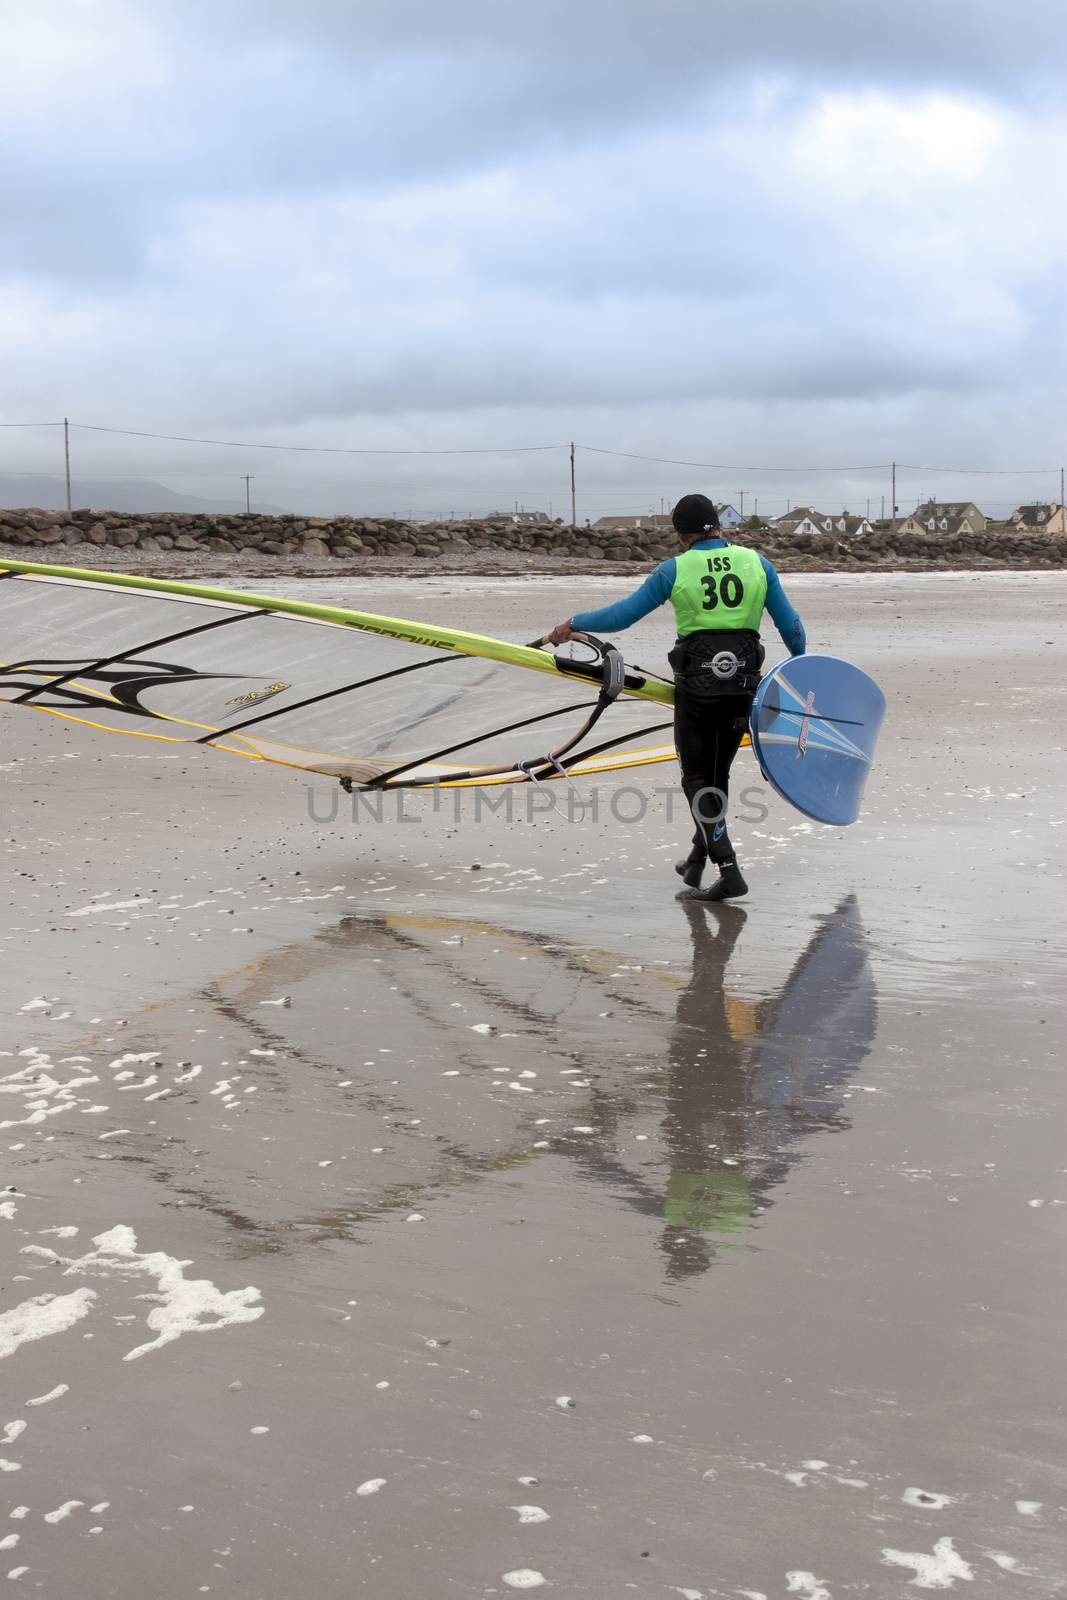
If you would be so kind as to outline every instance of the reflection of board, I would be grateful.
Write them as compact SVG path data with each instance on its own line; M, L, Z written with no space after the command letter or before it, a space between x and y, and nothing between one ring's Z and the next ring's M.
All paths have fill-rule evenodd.
M877 992L868 954L866 934L855 897L849 895L823 923L797 962L761 1030L751 1069L751 1101L769 1108L792 1106L810 1119L831 1118L840 1110L840 1091L872 1048L877 1023Z
M780 664L760 683L749 718L753 744L764 776L781 796L808 816L825 823L843 825L856 821L886 703L882 691L868 675L849 663L829 655L799 655Z

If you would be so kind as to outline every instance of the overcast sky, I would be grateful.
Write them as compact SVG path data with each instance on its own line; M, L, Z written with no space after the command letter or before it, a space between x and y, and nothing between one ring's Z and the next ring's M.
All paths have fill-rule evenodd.
M901 473L900 504L930 492L1004 505L1058 494L1058 477L955 477L941 468L1057 468L1067 453L1064 173L1067 168L1067 7L1059 0L743 0L112 0L3 0L0 140L0 421L54 419L229 439L401 449L580 444L725 466L692 469L579 452L579 517L647 509L693 488L776 512L789 500L877 509L889 474L865 469L895 459L934 470ZM258 498L307 510L472 511L502 502L569 510L566 451L508 456L302 456L160 443L73 431L74 474L129 474L231 499L250 470ZM62 467L56 433L0 428L0 474ZM756 471L771 464L804 468L793 475Z

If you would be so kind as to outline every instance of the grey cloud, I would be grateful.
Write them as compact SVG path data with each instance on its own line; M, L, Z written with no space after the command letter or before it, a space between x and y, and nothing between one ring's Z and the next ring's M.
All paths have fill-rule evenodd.
M506 6L495 0L384 0L247 3L154 6L149 38L128 25L133 14L112 6L113 57L105 51L81 80L65 81L49 103L0 115L5 147L15 154L0 174L0 202L9 221L8 261L57 276L132 276L143 268L146 239L182 197L307 192L309 188L364 187L474 171L581 148L596 150L654 126L680 127L716 116L745 124L747 83L772 81L800 100L833 88L940 86L1008 97L1047 96L1066 74L1067 10L1058 0L1022 0L1009 9L997 0L907 0L883 9L841 0L799 6L795 0L748 0L743 6L702 0L549 0Z
M996 0L898 0L891 6L874 6L859 0L748 0L742 5L713 0L518 0L513 5L487 0L305 0L297 12L286 0L237 0L223 8L198 0L181 11L209 34L223 33L230 41L264 36L361 61L383 53L459 60L481 52L536 73L544 96L552 97L554 86L585 86L588 100L624 107L630 95L680 99L695 84L729 82L735 75L782 73L824 86L865 83L931 83L1011 87L1063 76L1067 18L1058 0L1017 0L1011 8Z
M603 439L661 452L734 459L850 454L861 460L937 438L969 457L1045 454L1062 414L1064 238L1046 197L1058 160L1047 85L1063 75L1067 7L1029 0L1011 11L983 0L896 4L615 0L610 3L283 3L128 6L97 0L107 19L92 67L0 104L5 245L0 267L0 401L9 416L56 412L182 431L455 443L572 437L584 417ZM990 135L972 161L938 148L944 125L934 116L914 149L898 155L930 90L959 95ZM488 469L467 461L455 473L409 465L405 482L501 489ZM680 486L670 474L599 466L606 494ZM828 94L857 97L844 130L826 142L812 113ZM540 466L528 461L519 483L542 483Z

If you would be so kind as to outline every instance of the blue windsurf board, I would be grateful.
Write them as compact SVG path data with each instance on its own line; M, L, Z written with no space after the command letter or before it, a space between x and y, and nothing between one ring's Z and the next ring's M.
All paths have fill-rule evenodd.
M846 825L857 819L886 705L884 694L872 678L851 663L829 655L807 654L784 660L763 679L755 695L750 715L751 740L765 778L783 798L810 818L829 824Z

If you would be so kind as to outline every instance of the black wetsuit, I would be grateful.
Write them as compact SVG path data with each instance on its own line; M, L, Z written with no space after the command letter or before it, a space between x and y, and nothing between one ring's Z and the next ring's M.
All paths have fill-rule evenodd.
M693 855L706 857L717 863L730 859L734 852L726 828L730 768L739 748L746 729L752 694L722 697L714 701L689 699L682 688L676 690L674 721L675 739L681 770L683 791L698 824L693 840Z

